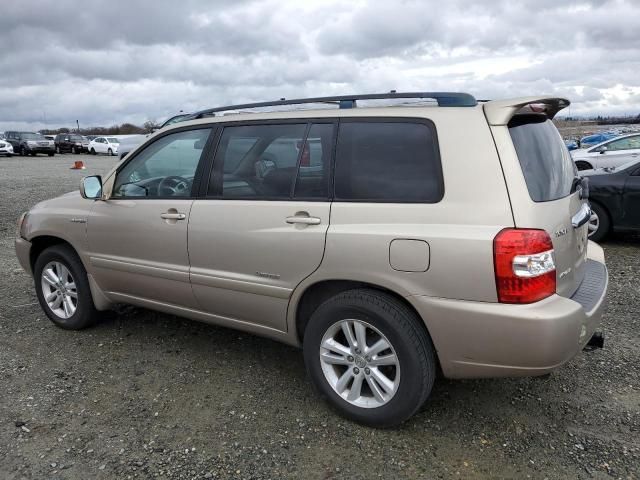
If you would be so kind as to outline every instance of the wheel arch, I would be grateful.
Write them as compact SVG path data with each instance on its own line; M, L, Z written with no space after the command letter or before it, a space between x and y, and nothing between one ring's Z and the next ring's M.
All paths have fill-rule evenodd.
M29 260L32 274L35 276L35 270L34 268L37 257L47 248L57 245L61 245L68 246L77 256L84 268L87 274L90 289L94 304L97 310L106 310L110 308L112 304L111 300L106 296L94 279L78 250L72 243L67 240L57 236L51 235L38 235L30 239L31 247L29 251Z
M404 296L394 290L387 287L367 282L357 280L337 279L327 279L318 281L307 286L304 289L299 295L296 302L290 306L294 311L294 321L290 328L294 329L293 335L299 344L303 342L304 331L311 315L323 302L336 295L345 291L364 288L383 292L389 295L412 311L415 315L421 328L432 338L427 326L419 313L412 303ZM440 362L438 358L438 353L436 348L435 354L437 363L438 372L441 372Z

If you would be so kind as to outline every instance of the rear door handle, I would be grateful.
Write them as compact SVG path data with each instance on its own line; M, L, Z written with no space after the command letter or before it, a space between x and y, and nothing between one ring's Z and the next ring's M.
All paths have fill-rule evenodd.
M296 215L297 216L290 216L286 218L286 223L291 224L317 225L321 224L321 219L317 217L304 216L300 216Z
M186 214L182 213L173 213L165 212L160 215L161 218L171 220L183 220L186 218Z
M637 153L633 153L632 155L631 153L631 157L638 157L639 154Z

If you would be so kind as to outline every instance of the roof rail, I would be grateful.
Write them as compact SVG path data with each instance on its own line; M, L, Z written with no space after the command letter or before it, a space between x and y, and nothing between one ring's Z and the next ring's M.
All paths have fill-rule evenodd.
M284 98L276 101L272 101L234 105L212 108L199 111L192 114L191 119L195 119L213 115L217 112L224 112L224 111L275 106L295 105L317 103L336 104L340 109L355 108L358 100L397 99L420 98L435 100L440 107L472 107L477 105L476 99L471 95L467 93L447 92L397 92L394 90L388 93L319 97L292 99L288 100Z

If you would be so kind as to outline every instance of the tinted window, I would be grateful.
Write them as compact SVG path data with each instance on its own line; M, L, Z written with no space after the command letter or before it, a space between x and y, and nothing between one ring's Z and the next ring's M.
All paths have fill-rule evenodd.
M566 147L554 124L543 115L516 115L509 124L509 130L525 179L530 196L535 202L555 200L569 195L576 172L574 164Z
M117 174L113 191L113 197L190 197L196 170L206 142L211 129L200 129L173 133L162 137L146 147L120 170Z
M215 160L214 180L209 188L209 194L217 195L221 188L222 198L290 198L296 173L299 149L298 145L303 141L307 128L307 124L289 124L285 125L265 125L233 126L224 128Z
M432 203L441 200L443 195L443 185L441 167L434 129L428 124L404 122L343 122L340 126L338 137L335 179L335 190L336 198L345 200L395 202L423 202Z

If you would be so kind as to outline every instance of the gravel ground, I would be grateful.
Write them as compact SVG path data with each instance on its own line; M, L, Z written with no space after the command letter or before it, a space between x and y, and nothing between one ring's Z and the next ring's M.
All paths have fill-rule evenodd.
M264 339L141 309L123 308L95 327L81 332L64 331L51 324L37 305L32 280L19 268L13 249L16 217L37 202L75 189L82 175L107 172L115 158L82 156L88 170L74 171L67 168L78 156L62 155L49 157L0 159L0 466L0 479L172 478L337 478L638 478L640 470L640 236L616 236L604 244L610 273L610 305L603 322L607 338L605 349L582 354L550 376L542 378L465 381L437 380L432 397L416 416L396 430L373 430L345 421L315 397L305 373L301 351Z

